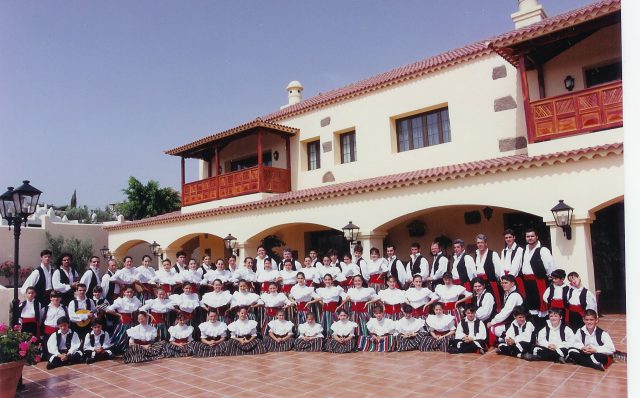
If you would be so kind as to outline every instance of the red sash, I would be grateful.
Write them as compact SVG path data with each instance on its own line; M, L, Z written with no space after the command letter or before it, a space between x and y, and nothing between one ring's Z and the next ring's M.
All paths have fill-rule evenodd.
M367 312L366 303L367 302L352 302L350 308L352 312Z
M568 311L579 313L583 318L584 316L585 310L579 305L569 305Z
M57 328L53 326L45 325L44 328L44 332L47 336L48 335L55 333L58 329Z
M442 336L445 335L450 332L448 331L434 331L432 332L438 336Z
M546 281L542 278L537 278L533 273L528 275L523 275L524 280L532 281L536 281L537 288L539 295L539 311L546 312L548 308L546 303L543 298L544 293L546 290Z
M422 317L426 315L428 313L424 310L424 306L421 306L417 308L413 308L412 313L413 317Z
M443 302L445 303L441 303L444 311L455 311L455 302Z
M370 276L369 283L374 284L384 284L384 278L382 274L378 273L379 274L371 274Z
M265 312L267 316L273 317L277 316L278 311L282 308L276 307L265 307Z
M119 313L121 316L121 323L124 324L131 324L133 320L133 318L131 313Z
M187 321L191 320L193 316L193 312L189 312L183 311L182 310L180 311L185 321Z
M323 311L335 312L337 308L338 304L337 302L330 302L326 303L323 303L322 308Z
M305 285L309 287L312 287L314 282L312 281L314 280L305 280Z
M268 292L268 289L271 282L261 282L260 286L261 292Z
M346 277L345 281L343 281L339 282L339 285L345 287L352 287L354 286L353 282L354 276L349 276L347 277Z
M179 343L186 343L188 342L188 338L181 338L179 339L174 339L174 342Z
M164 291L168 294L171 294L172 292L172 286L168 284L162 284L161 286Z
M300 311L308 311L309 309L305 307L308 302L298 302L297 305L297 310Z
M384 304L384 312L388 314L397 314L401 312L401 304Z
M151 311L150 313L152 320L151 318L151 323L153 324L157 324L164 323L166 320L166 313L160 313Z
M154 343L154 341L147 341L136 339L134 339L134 343L140 345L149 345Z
M464 286L467 291L472 292L470 282L466 282L463 284L460 279L454 279L453 282L453 284L457 285L461 285Z
M489 281L489 283L496 305L496 309L499 313L500 312L502 307L502 300L498 287L497 282L493 281ZM481 274L477 276L480 277L483 281L487 282L488 278L486 274Z
M286 293L284 294L289 294L291 290L294 285L292 284L282 285L282 292Z
M550 308L564 309L564 301L561 299L552 299L550 304Z
M35 324L37 322L35 317L28 318L22 317L21 318L21 322L22 324L29 323L33 323Z

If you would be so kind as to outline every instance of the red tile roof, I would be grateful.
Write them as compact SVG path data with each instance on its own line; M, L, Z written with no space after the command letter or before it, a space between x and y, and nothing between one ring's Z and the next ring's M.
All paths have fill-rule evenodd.
M268 198L252 202L189 213L174 212L138 221L104 227L108 231L113 231L143 227L174 222L179 222L251 210L325 199L339 196L359 194L384 189L388 189L411 185L429 183L495 173L513 171L525 168L538 167L571 161L623 154L623 143L611 144L534 156L522 155L516 155L431 168L372 178L311 188L275 195Z

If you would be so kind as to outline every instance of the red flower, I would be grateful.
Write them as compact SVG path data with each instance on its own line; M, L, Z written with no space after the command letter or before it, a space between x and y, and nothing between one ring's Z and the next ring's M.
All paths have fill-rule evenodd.
M38 339L34 336L33 335L29 341L32 343L37 343L38 341Z
M35 359L35 362L40 362L42 358L41 359L41 355L36 355L34 359Z
M14 325L13 329L15 330L13 331L21 331L22 329L20 324L16 324L18 325Z
M19 351L19 355L22 357L26 356L27 352L28 351Z
M5 324L4 323L0 323L0 333L4 333L6 330L7 329Z
M29 349L29 342L21 342L18 347L21 352Z

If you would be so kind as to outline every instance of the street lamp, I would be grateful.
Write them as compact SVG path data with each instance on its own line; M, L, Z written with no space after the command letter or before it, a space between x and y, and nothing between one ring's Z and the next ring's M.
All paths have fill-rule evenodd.
M154 240L152 244L149 246L154 257L160 257L161 260L163 260L163 253L161 247L161 245L159 244Z
M344 237L348 241L350 245L357 241L358 236L359 232L359 227L352 223L352 221L349 221L349 222L346 226L342 228Z
M224 239L225 247L228 250L229 254L229 258L233 253L234 255L234 249L236 245L237 239L238 238L236 238L230 234L228 234Z
M107 260L111 259L111 254L109 249L105 244L102 249L100 249L101 254L103 258L103 259Z
M8 223L9 227L14 226L14 298L12 304L12 325L17 325L19 317L18 283L19 267L19 242L22 224L27 222L27 218L35 212L42 191L39 190L30 185L28 180L24 180L22 185L17 188L9 187L7 191L0 196L0 211L1 215Z
M562 228L563 233L567 240L571 240L572 236L572 231L570 226L573 215L573 209L570 205L565 204L563 200L559 200L559 203L554 206L550 211L552 212L555 222L558 227Z

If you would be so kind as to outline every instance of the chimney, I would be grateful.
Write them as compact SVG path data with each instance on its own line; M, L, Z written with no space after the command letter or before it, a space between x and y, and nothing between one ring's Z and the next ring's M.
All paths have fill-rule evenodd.
M516 29L536 23L548 18L542 6L538 2L538 0L518 0L518 12L511 14L511 18L515 24Z
M302 99L302 95L303 87L299 81L293 81L288 84L287 88L288 94L288 104L280 107L282 109L295 104L299 103Z

